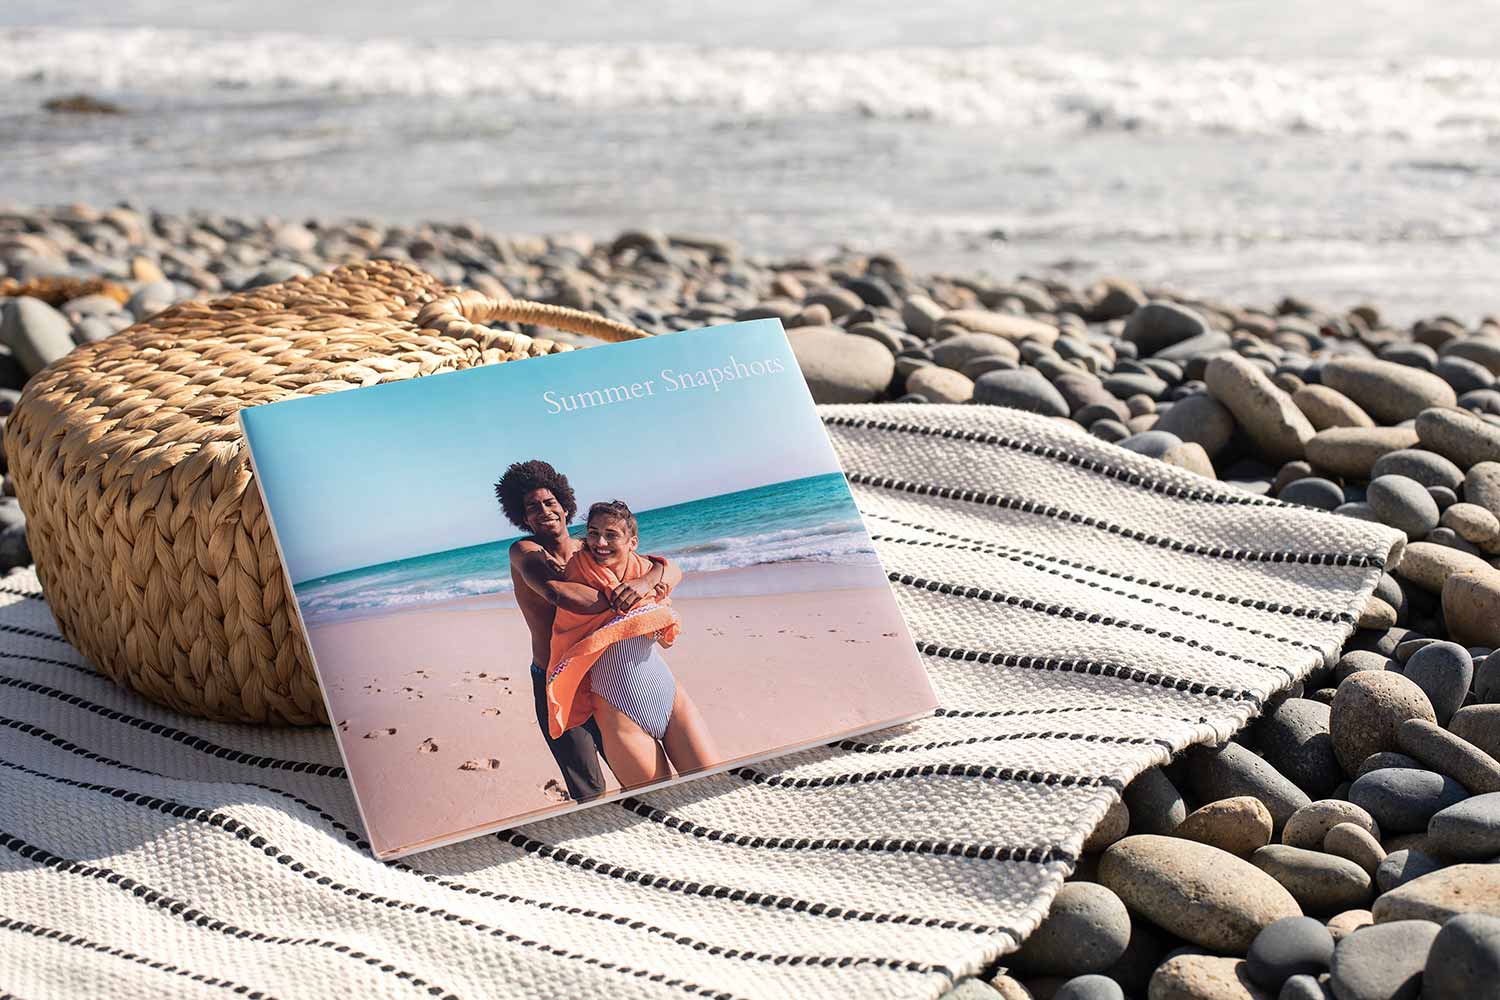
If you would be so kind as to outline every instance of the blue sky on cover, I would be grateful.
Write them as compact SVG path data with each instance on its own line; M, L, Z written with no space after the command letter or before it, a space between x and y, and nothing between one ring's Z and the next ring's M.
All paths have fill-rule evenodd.
M759 320L256 406L240 411L290 574L297 583L345 570L512 537L519 532L503 518L492 485L512 461L546 459L570 478L582 513L594 500L620 498L641 511L839 469L784 334L776 320ZM662 369L677 373L726 366L731 356L742 364L776 358L783 372L725 382L718 387L668 389ZM552 414L542 395L549 390L560 396L653 379L652 395L608 405Z

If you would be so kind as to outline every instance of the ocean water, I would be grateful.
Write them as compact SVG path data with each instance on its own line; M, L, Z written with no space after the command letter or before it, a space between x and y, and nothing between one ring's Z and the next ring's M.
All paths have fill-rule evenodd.
M673 558L687 574L774 564L811 564L828 571L794 577L781 572L765 575L765 586L780 590L816 585L821 589L845 580L869 583L879 564L841 473L834 473L784 482L636 513L640 535L639 551ZM491 594L498 604L508 604L513 588L508 566L508 548L517 537L370 566L297 583L295 588L302 614L310 624ZM701 596L743 592L744 581L718 587L701 580L685 580L681 592ZM581 538L585 525L575 522L571 534Z
M634 224L731 236L753 252L798 256L848 246L896 251L918 268L1090 277L1111 272L1264 305L1290 292L1340 307L1374 299L1398 320L1445 310L1467 321L1498 310L1493 279L1500 261L1500 11L1490 0L1448 0L1438 16L1418 0L1359 0L1337 5L1229 0L1190 6L1159 0L1084 0L1066 5L872 2L830 5L665 2L641 9L593 0L561 0L541 5L256 2L183 8L149 0L100 5L71 0L13 0L0 7L0 196L22 205L131 199L146 205L301 217L472 220L499 231L582 231L602 236ZM44 98L81 89L117 100L132 112L120 118L51 116L38 109Z

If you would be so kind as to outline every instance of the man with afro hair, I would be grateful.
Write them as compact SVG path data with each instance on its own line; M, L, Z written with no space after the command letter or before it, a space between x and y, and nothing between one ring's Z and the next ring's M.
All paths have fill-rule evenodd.
M557 606L583 613L594 613L611 608L621 611L660 584L665 561L648 555L654 569L644 577L622 583L614 594L606 595L591 587L564 580L564 566L581 545L567 530L577 511L576 497L566 477L545 461L533 460L511 464L493 488L506 519L529 534L510 544L509 557L514 593L531 635L531 674L538 726L562 774L571 799L582 802L602 794L605 786L599 762L604 745L594 718L554 739L550 735L547 717L545 667L550 657L551 637Z

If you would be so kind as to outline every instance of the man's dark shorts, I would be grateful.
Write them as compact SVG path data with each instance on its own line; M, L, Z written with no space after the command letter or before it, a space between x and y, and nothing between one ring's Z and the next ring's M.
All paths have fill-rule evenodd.
M603 744L594 718L590 717L586 723L566 731L555 740L549 734L545 673L540 667L532 662L531 670L537 721L542 734L562 775L570 797L575 801L583 801L596 797L603 792L605 785L599 759L603 753Z

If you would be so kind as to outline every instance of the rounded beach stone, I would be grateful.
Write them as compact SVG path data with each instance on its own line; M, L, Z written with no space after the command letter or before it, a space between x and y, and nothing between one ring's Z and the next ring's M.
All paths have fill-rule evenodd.
M1133 835L1118 842L1105 851L1100 863L1100 881L1115 892L1128 906L1160 926L1186 940L1216 951L1243 953L1260 930L1280 917L1302 915L1294 898L1271 877L1244 860L1216 848L1180 838L1151 835Z
M1325 989L1319 978L1309 975L1298 975L1290 978L1285 982L1275 1000L1333 1000L1332 994Z
M1440 518L1440 525L1449 528L1466 540L1482 548L1493 544L1500 535L1500 519L1479 504L1460 502L1451 505L1444 509Z
M906 391L923 394L932 403L967 403L973 398L974 383L963 374L937 365L929 365L918 369L906 378Z
M1103 817L1084 842L1083 851L1089 853L1100 851L1127 834L1129 830L1130 818L1128 808L1122 799L1116 799L1111 803Z
M1436 871L1444 867L1443 861L1415 848L1403 848L1389 852L1377 868L1375 879L1378 892L1387 893L1399 886Z
M1386 854L1378 839L1365 828L1355 823L1346 822L1337 824L1325 834L1322 849L1329 854L1351 861L1367 872L1373 879L1381 863L1385 860Z
M1293 401L1308 419L1315 430L1323 430L1332 427L1374 427L1374 421L1356 404L1341 392L1321 384L1303 385L1292 394Z
M1321 847L1325 836L1329 830L1342 823L1353 823L1379 839L1380 831L1373 818L1367 811L1349 801L1331 798L1318 800L1299 809L1289 818L1281 834L1281 842L1290 846L1315 850Z
M1196 393L1177 401L1159 420L1155 429L1174 434L1183 441L1198 443L1210 457L1220 453L1228 443L1235 427L1233 415L1224 405L1207 393Z
M816 403L863 403L873 399L887 388L894 374L895 360L890 351L875 340L828 328L814 327L788 330L788 340Z
M1314 850L1293 847L1282 844L1271 844L1257 850L1250 858L1251 863L1274 878L1292 895L1304 912L1330 914L1367 905L1373 897L1374 887L1371 875L1358 865L1346 859Z
M1372 595L1367 601L1365 606L1361 611L1357 620L1357 626L1361 628L1388 628L1395 625L1397 617L1396 610L1391 606L1379 598Z
M1335 943L1359 928L1373 924L1373 914L1368 909L1351 909L1336 915L1328 920L1326 926Z
M1378 924L1395 920L1418 919L1432 920L1441 923L1462 913L1481 913L1500 918L1500 865L1490 863L1458 864L1439 868L1384 892L1371 909Z
M1053 344L1059 335L1059 329L1052 324L1027 317L978 309L959 309L945 313L943 320L973 332L989 333L1011 341L1035 340L1047 345Z
M1176 436L1153 429L1134 434L1120 442L1120 446L1140 454L1159 459L1170 449L1182 443Z
M1310 797L1319 798L1327 796L1345 777L1334 750L1330 730L1330 706L1304 698L1286 698L1258 723L1255 732L1257 745L1268 762ZM1364 654L1376 657L1380 654Z
M1432 942L1439 930L1439 924L1424 920L1401 920L1363 928L1345 937L1335 948L1331 970L1331 984L1337 1000L1415 1000L1420 995L1422 974Z
M920 337L930 337L937 322L944 316L944 310L926 295L916 294L907 297L902 303L901 312L902 322L910 332Z
M1500 519L1500 462L1479 462L1469 469L1465 476L1462 493L1463 499L1467 502L1480 505Z
M39 298L21 296L6 301L0 308L0 340L10 351L27 375L34 375L46 366L70 353L75 347L71 334L72 325L63 314Z
M1034 368L1024 367L1013 370L997 370L985 373L975 381L974 402L1002 406L1050 416L1068 417L1070 413L1066 402L1053 386Z
M1043 921L1025 941L1014 957L1014 966L1025 973L1049 975L1075 975L1104 971L1124 953L1130 934L1130 917L1119 896L1103 885L1090 882L1069 882L1062 886Z
M1158 766L1145 770L1125 788L1124 797L1131 820L1131 833L1170 835L1185 819L1187 810L1181 793Z
M1385 523L1406 533L1409 539L1417 539L1438 526L1440 515L1437 505L1421 483L1401 475L1385 475L1370 481L1367 493L1367 501L1378 517Z
M1187 773L1193 793L1205 803L1238 796L1251 796L1261 801L1272 816L1274 829L1278 831L1291 815L1310 801L1307 795L1264 760L1239 743L1230 742L1216 748L1193 747L1185 755Z
M1150 982L1147 1000L1275 1000L1275 995L1259 988L1250 977L1247 962L1237 958L1206 955L1185 954L1171 958L1157 969Z
M1500 792L1493 792L1473 796L1440 810L1431 817L1428 826L1428 843L1441 854L1461 860L1487 860L1500 856Z
M1274 992L1291 976L1301 974L1318 975L1329 970L1336 944L1327 928L1317 920L1306 916L1284 918L1273 923L1260 932L1252 943L1246 956L1248 971L1252 980L1261 987Z
M1159 457L1161 461L1209 479L1216 479L1217 475L1208 454L1203 447L1195 442L1183 442L1168 449Z
M1470 705L1460 709L1450 718L1447 730L1477 747L1495 759L1500 760L1500 704Z
M1385 768L1368 773L1356 779L1349 789L1349 799L1364 808L1387 833L1407 833L1425 830L1430 819L1439 811L1460 801L1468 795L1463 786L1450 778L1432 771L1401 768Z
M1476 567L1451 573L1444 580L1441 590L1441 599L1444 621L1452 637L1464 642L1491 646L1500 644L1500 570L1487 567Z
M1339 685L1330 710L1330 726L1335 753L1346 774L1354 776L1360 765L1370 754L1396 747L1395 729L1408 718L1423 718L1435 722L1433 709L1422 689L1400 674L1390 671L1365 670L1351 675Z
M1462 704L1469 690L1473 674L1472 658L1465 647L1454 642L1440 641L1428 644L1411 656L1404 666L1403 675L1418 686L1426 694L1435 714L1436 723L1443 726Z
M953 336L932 345L932 355L935 362L944 368L959 370L968 362L979 357L1002 357L1014 361L1019 359L1019 352L1015 344L1004 338L985 333L970 333Z
M1422 411L1416 418L1415 429L1423 447L1443 455L1466 470L1477 463L1500 460L1500 427L1463 409L1433 408Z
M962 365L960 372L972 380L987 372L995 370L1013 370L1018 367L1018 363L1015 359L996 355L983 355L969 360ZM1126 415L1122 407L1120 413Z
M1432 407L1456 405L1457 395L1452 386L1436 375L1419 369L1383 360L1347 357L1326 361L1321 367L1321 382L1350 398L1376 421L1391 424L1414 417L1424 410Z
M1390 452L1411 447L1417 443L1416 433L1412 428L1404 426L1364 428L1332 428L1318 432L1306 442L1305 453L1308 460L1318 467L1338 475L1360 479L1368 479L1375 462Z
M1447 457L1463 468L1500 459L1500 427L1464 409L1425 409L1416 419L1416 431L1423 447Z
M1101 975L1091 974L1073 978L1062 984L1053 995L1053 1000L1125 1000L1124 992L1114 980Z
M1482 572L1493 569L1484 559L1452 547L1426 541L1408 542L1394 571L1398 576L1414 583L1433 594L1440 594L1447 579L1454 573L1473 571Z
M1273 826L1271 814L1260 800L1252 796L1237 796L1209 803L1194 811L1173 831L1173 835L1213 846L1241 857L1247 857L1259 848L1270 842Z
M1500 762L1478 747L1432 722L1413 718L1401 724L1397 731L1398 744L1411 758L1427 768L1453 778L1474 795L1500 792Z
M1423 997L1461 997L1467 1000L1500 1000L1500 918L1479 914L1464 914L1444 923L1431 944L1422 980Z
M1200 315L1188 308L1169 301L1150 301L1131 313L1122 332L1123 340L1137 345L1139 356L1145 357L1165 348L1208 332L1208 326Z
M1291 503L1332 511L1345 502L1343 489L1332 481L1321 477L1310 476L1292 481L1277 493L1278 499Z
M1334 672L1335 679L1340 685L1352 674L1363 671L1383 671L1397 669L1391 657L1374 650L1352 649L1343 653L1335 663Z
M1256 447L1260 455L1274 462L1303 458L1307 444L1315 435L1314 428L1285 392L1274 385L1266 373L1248 360L1233 354L1222 354L1209 361L1204 378L1209 393L1225 405Z
M1401 449L1382 456L1372 468L1372 476L1377 477L1390 474L1403 475L1420 483L1424 486L1444 486L1455 490L1464 482L1464 473L1451 461L1433 452L1421 449Z

